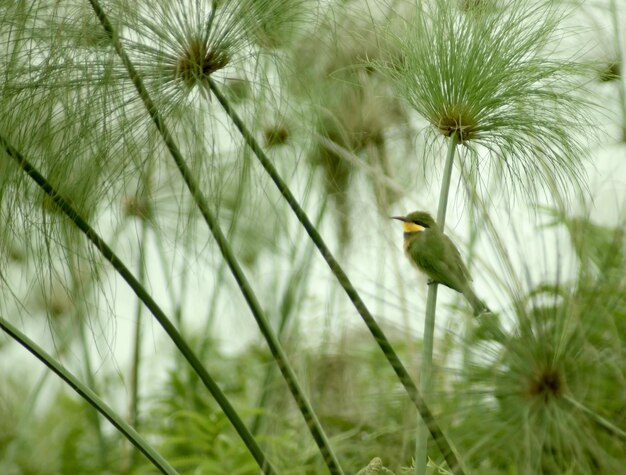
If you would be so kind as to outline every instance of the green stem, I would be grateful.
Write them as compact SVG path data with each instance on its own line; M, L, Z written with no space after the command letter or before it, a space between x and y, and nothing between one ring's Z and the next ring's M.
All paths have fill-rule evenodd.
M33 389L29 394L27 399L21 399L19 412L16 416L16 428L11 437L11 441L3 446L3 455L0 461L0 473L10 473L14 468L15 463L14 460L19 450L25 445L26 440L25 433L33 430L30 421L35 414L35 407L40 396L43 392L48 377L51 373L45 369L41 376L35 384Z
M393 349L391 344L361 298L344 271L335 258L317 230L299 204L282 178L257 141L217 86L213 80L209 78L210 89L222 106L242 136L245 142L255 154L259 161L295 214L327 263L330 269L362 318L410 397L453 473L463 473L456 456L447 440L408 372Z
M565 399L571 404L586 415L597 424L614 435L626 441L626 432L598 414L593 411L572 397L566 394Z
M72 320L77 321L80 342L83 355L82 360L84 367L84 377L88 386L94 391L98 391L91 360L91 350L92 346L89 343L86 330L85 307L83 304L86 300L86 295L76 295L80 292L85 292L93 287L82 286L80 278L77 274L77 265L73 260L72 256L67 256L67 260L71 279L71 290L70 294L76 303ZM97 411L88 408L88 416L93 426L98 443L98 455L100 463L103 468L107 466L107 457L109 450L102 428L101 420ZM74 249L78 246L72 241L73 237L69 233L65 233L64 238L64 243L65 249Z
M624 74L624 67L626 58L623 53L621 37L620 33L621 27L618 16L618 11L615 0L611 0L610 5L612 25L614 30L614 42L618 58L619 70L620 72L618 80L618 92L620 99L622 115L622 125L621 123L622 135L621 140L626 142L626 88L625 84L626 78Z
M429 398L431 390L432 366L432 361L436 308L438 284L434 283L429 286L426 308L421 365L420 388L423 398ZM458 137L456 131L450 138L448 145L448 152L442 177L437 216L437 222L442 232L444 231L446 213L452 172L456 147L458 143ZM418 424L415 458L415 475L425 475L428 458L427 454L428 436L427 429L424 424Z
M287 285L282 297L279 308L280 320L278 327L278 336L282 336L291 316L296 315L303 300L297 297L303 292L311 273L306 271L311 268L311 261L314 249L307 244L304 248L302 258L298 259L295 251L300 250L295 247L290 257L290 261L295 263L287 280ZM250 426L253 434L258 434L261 428L266 413L265 409L272 390L275 371L273 366L268 366L261 387L261 394L258 402L255 407L261 409L255 416ZM322 220L328 199L325 199L319 211L317 218L318 224Z
M456 132L451 135L448 146L448 153L442 178L437 215L437 223L442 232L444 231L448 200L450 185L455 153L458 142L458 137Z
M133 340L133 353L129 389L129 421L131 425L137 429L139 420L139 387L141 356L141 333L143 304L141 300L137 299ZM145 282L146 266L146 246L148 231L148 221L144 217L141 222L141 237L138 261L138 280L143 286ZM130 453L126 463L129 470L134 464L134 453Z
M327 466L332 474L344 474L342 470L319 420L298 381L278 340L270 326L255 295L214 215L210 210L197 182L186 164L178 147L145 86L142 79L124 50L107 16L97 0L88 0L124 65L139 95L170 153L195 203L209 228L241 291L262 333L295 401L322 455Z
M138 297L147 307L185 358L219 405L265 474L272 474L276 473L268 461L256 441L217 384L212 378L171 321L146 290L101 237L96 232L38 171L0 134L0 145L4 150L37 185L46 193L63 212L92 243L111 264L116 271L127 283Z
M144 454L161 473L169 475L176 475L178 472L128 424L88 387L80 381L60 364L50 355L5 319L0 316L0 327L55 373L94 408L110 421L113 426L123 434L139 450Z
M469 235L468 242L468 250L466 263L471 275L476 253L476 249L481 229L477 224L479 221L479 211L475 194L471 194L469 199L468 220ZM473 326L473 318L468 315L463 316L464 323L463 334L465 339L469 340ZM462 367L468 367L471 355L471 345L465 344L462 351ZM468 193L472 192L468 185Z
M249 188L249 165L250 159L248 154L244 154L243 162L235 201L231 211L233 218L227 230L227 238L229 243L235 234L237 225L237 217L243 206L245 196ZM207 314L206 322L204 326L204 334L209 335L216 315L216 311L220 302L222 291L225 286L221 285L226 263L222 260L218 268L216 275L214 289ZM253 434L257 434L253 426L251 430ZM203 344L203 349L208 342L206 340Z
M184 264L183 267L179 274L179 286L177 295L174 294L174 290L172 287L172 299L175 303L174 318L176 323L179 328L183 328L184 303L187 294L186 292L190 271L190 266ZM194 233L188 231L185 235L183 245L185 249L189 249L192 241L194 237ZM209 332L203 334L208 334Z
M84 369L86 381L89 387L97 392L97 387L92 368L90 352L91 346L88 342L85 326L84 316L80 314L80 310L77 309L76 314L78 322L78 327L83 356ZM102 429L100 419L98 412L88 409L88 416L93 424L97 439L99 448L98 450L100 463L103 468L107 466L107 455L109 451L107 445ZM75 274L72 270L73 287L74 291L78 291L79 287L77 284Z

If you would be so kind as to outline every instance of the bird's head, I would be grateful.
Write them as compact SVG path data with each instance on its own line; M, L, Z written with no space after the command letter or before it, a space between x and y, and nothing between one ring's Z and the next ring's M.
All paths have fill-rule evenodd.
M395 216L391 218L403 221L403 229L405 234L411 234L421 232L427 229L436 227L436 222L429 213L422 211L416 211L404 216Z

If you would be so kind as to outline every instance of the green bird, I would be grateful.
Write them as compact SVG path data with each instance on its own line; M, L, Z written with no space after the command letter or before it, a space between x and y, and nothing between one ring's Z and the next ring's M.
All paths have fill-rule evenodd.
M490 310L474 293L469 272L463 261L457 248L448 236L444 234L430 214L422 211L416 211L404 216L395 216L391 218L403 221L404 239L404 252L408 259L421 271L429 277L428 285L435 283L444 285L463 294L472 307L475 317Z

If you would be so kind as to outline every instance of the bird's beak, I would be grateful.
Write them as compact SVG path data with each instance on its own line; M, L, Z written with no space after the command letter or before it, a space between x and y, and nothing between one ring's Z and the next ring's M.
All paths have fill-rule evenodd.
M395 219L400 221L407 222L407 221L406 217L400 216L393 216L389 218L391 219Z

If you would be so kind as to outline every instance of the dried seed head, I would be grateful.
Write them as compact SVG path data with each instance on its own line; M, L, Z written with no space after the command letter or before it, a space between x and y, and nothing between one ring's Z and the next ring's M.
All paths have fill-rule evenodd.
M540 399L545 403L561 397L564 391L564 377L558 369L549 367L545 367L536 372L528 382L527 389L526 387L528 397L534 399Z
M443 135L448 137L455 133L457 134L460 143L474 139L478 130L478 122L475 116L461 106L455 106L448 110L446 114L440 117L438 123L434 124Z
M123 212L126 217L135 217L141 220L148 220L152 218L154 211L150 201L140 196L127 196L123 203Z
M609 63L604 68L599 71L598 78L599 82L609 82L614 81L619 79L621 74L621 66L619 61L613 61Z
M266 128L264 132L265 142L268 147L272 147L282 145L288 141L290 134L289 130L284 126L280 125L276 125L271 127Z
M216 48L199 39L193 38L188 44L182 55L179 58L174 73L175 78L181 80L191 87L199 83L203 83L211 74L227 66L230 60L228 53L225 50Z
M506 188L507 197L520 190L533 201L545 193L550 195L578 193L586 187L583 163L587 156L588 127L592 106L584 93L588 67L572 59L563 59L553 53L562 39L563 12L547 0L535 2L504 1L505 8L487 8L493 1L488 0L465 2L476 14L459 10L456 2L436 0L424 3L390 41L388 60L374 63L395 81L399 92L414 109L433 126L432 130L444 136L451 136L454 132L465 146L473 166L486 159L490 167L481 167L480 180L485 176L496 177Z

